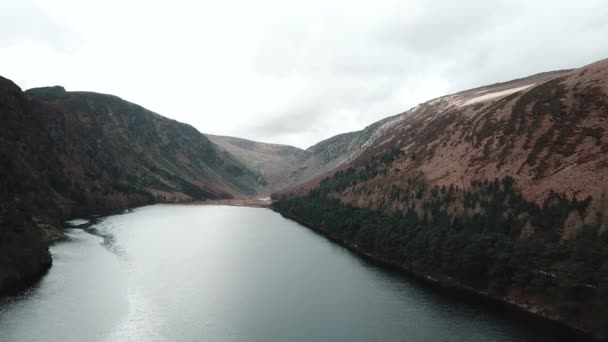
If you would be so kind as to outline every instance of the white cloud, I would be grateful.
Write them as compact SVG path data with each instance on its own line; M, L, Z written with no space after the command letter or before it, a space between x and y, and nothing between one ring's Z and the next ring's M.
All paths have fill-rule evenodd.
M386 116L401 112L425 100L451 92L548 70L578 66L608 56L605 38L608 34L608 3L599 0L563 1L408 1L211 1L77 1L71 0L39 1L24 0L0 5L0 74L15 81L24 88L60 84L71 90L89 90L115 94L172 118L192 124L203 132L239 136L263 141L286 143L304 147L338 133L358 129Z

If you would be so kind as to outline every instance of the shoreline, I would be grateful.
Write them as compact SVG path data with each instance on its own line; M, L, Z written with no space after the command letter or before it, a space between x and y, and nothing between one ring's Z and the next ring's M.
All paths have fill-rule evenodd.
M214 200L196 201L188 203L177 203L180 204L203 205L217 205L234 206L247 207L266 208L270 208L271 204L271 201L264 198L239 198L235 199L226 199Z
M602 337L593 335L592 333L577 328L558 318L550 317L541 313L530 310L524 304L505 298L494 296L463 284L448 277L434 276L416 271L394 262L385 259L367 252L348 242L333 236L322 229L318 228L312 224L303 221L288 214L283 213L270 206L270 209L288 219L298 223L329 240L345 248L357 256L379 267L405 275L435 290L454 295L459 294L482 303L490 307L505 309L528 320L538 322L548 328L558 329L569 337L572 337L574 341L587 342L596 342L607 341Z

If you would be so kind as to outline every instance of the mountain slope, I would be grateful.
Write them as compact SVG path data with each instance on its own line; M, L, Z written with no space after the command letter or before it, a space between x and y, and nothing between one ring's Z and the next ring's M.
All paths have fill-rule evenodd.
M291 175L300 163L305 151L295 147L284 145L264 143L233 137L210 135L206 136L222 150L232 154L250 169L257 172L258 178L258 195L262 196L281 189L293 182Z
M539 74L526 78L465 91L433 100L375 124L364 141L358 143L351 158L326 174L275 194L274 209L324 233L365 255L401 268L428 280L473 291L602 338L608 337L605 323L608 318L608 175L608 59L578 69Z
M360 160L362 162L388 148L397 147L410 157L401 159L396 167L404 170L424 172L430 184L467 186L473 179L512 176L521 187L527 199L542 201L551 190L583 198L589 195L599 198L607 181L605 170L608 163L608 152L606 112L606 83L608 79L608 61L603 61L566 73L560 72L533 77L491 87L486 87L443 97L420 106L396 118L366 151Z
M114 96L83 92L67 92L61 87L39 88L23 92L11 81L0 77L0 201L0 251L0 292L34 276L50 265L45 234L34 221L58 224L66 217L157 202L176 202L229 197L254 194L256 190L256 174L230 154L219 150L213 143L191 126L168 119Z
M233 155L250 168L258 171L260 187L258 187L259 195L267 195L274 192L278 192L300 185L325 174L351 161L365 151L372 138L380 126L392 118L388 118L367 127L363 130L340 134L320 142L304 150L294 147L285 145L264 143L233 137L225 136L207 135L209 139L225 151Z
M510 166L503 161L494 165L488 165L492 158L506 159L510 153L505 149L510 146L512 153L518 153L520 146L502 144L512 137L520 137L521 130L528 130L525 122L518 124L520 131L512 132L515 118L503 127L494 126L499 124L492 121L503 117L511 110L512 104L504 106L509 99L515 101L523 94L546 82L568 73L570 71L558 71L538 74L525 78L469 90L439 98L417 106L403 113L389 117L373 124L358 132L353 132L348 141L341 143L348 146L347 152L337 158L333 165L345 167L351 162L361 164L391 148L396 147L417 158L417 162L407 163L406 167L410 170L416 170L421 167L428 172L432 182L438 184L467 184L472 178L484 176L492 179L494 174L508 174L507 170ZM473 153L487 153L494 150L492 143L501 145L502 149L500 157L487 158ZM311 185L317 184L324 177L319 177L310 184L300 185L282 192L295 191L296 188L309 189ZM500 141L481 141L488 138L488 134L500 135ZM537 94L527 96L525 101L531 101ZM531 134L529 134L526 146L530 145ZM449 177L450 173L454 177L462 177L458 180ZM520 156L514 155L513 160L519 160ZM565 122L560 127L571 125ZM520 106L531 105L521 102ZM471 139L476 139L471 146ZM476 168L472 173L469 168ZM483 159L485 163L477 163ZM588 127L585 132L590 132ZM488 117L490 121L485 122Z
M355 156L359 141L366 131L356 131L358 132L344 133L320 142L304 150L295 147L284 145L263 143L234 137L207 135L209 139L225 151L233 155L253 170L257 170L259 174L259 195L266 195L309 180L332 170Z

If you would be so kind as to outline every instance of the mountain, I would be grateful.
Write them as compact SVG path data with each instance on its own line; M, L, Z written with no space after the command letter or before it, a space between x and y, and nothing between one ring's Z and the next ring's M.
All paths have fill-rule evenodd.
M578 69L550 72L469 90L438 98L369 126L334 145L341 161L330 171L306 182L275 193L274 209L323 233L366 256L402 269L429 281L474 292L602 338L607 338L608 304L608 59Z
M257 170L259 177L259 184L258 193L265 196L297 184L303 183L311 179L324 174L340 165L353 155L351 150L357 145L353 143L353 137L358 136L361 132L354 132L339 135L318 143L304 150L292 146L264 143L234 137L210 135L206 136L222 150L235 156L252 170Z
M292 146L259 142L228 136L207 135L207 137L224 151L235 156L252 170L257 170L259 174L258 189L259 195L269 195L307 182L318 177L322 177L329 172L353 160L365 150L377 129L383 124L385 119L360 131L340 134L320 142L304 150Z
M50 266L48 247L49 233L58 233L50 227L60 225L63 220L69 217L159 202L177 202L254 195L257 191L257 171L250 169L231 154L221 150L205 136L189 125L165 118L142 107L114 96L87 92L67 92L61 87L36 88L24 92L10 80L0 78L0 201L0 293L32 279Z
M207 137L218 146L219 150L224 151L234 156L250 169L257 172L258 195L263 196L270 195L271 192L277 191L293 183L291 176L295 169L301 162L302 155L306 152L298 148L286 145L263 143L234 137L210 135L208 133Z
M257 142L238 138L202 134L188 125L171 120L114 96L87 92L68 92L58 86L23 90L7 79L0 80L0 294L35 280L52 264L47 245L63 235L58 227L66 218L154 203L273 195L273 209L307 225L363 255L438 284L477 293L604 339L608 336L608 188L608 59L578 69L549 72L443 96L372 124L359 131L337 135L303 150L290 146Z

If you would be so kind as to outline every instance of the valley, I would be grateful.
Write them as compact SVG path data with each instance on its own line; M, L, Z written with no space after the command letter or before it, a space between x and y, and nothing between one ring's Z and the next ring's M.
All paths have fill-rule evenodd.
M60 86L22 90L10 80L0 78L0 166L0 251L0 294L11 293L35 282L52 266L49 244L60 237L64 220L157 203L202 203L211 205L270 206L277 212L306 224L346 246L423 278L431 278L487 296L601 339L608 336L604 322L608 319L608 134L608 59L576 69L547 72L440 97L371 124L359 131L337 135L305 149L226 136L206 135L189 125L172 120L115 96L88 92L68 92Z

